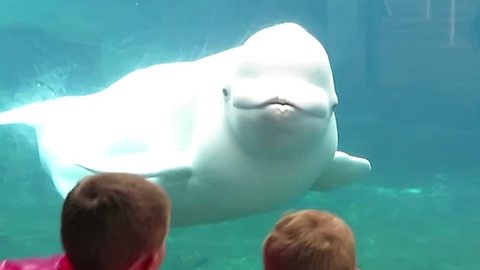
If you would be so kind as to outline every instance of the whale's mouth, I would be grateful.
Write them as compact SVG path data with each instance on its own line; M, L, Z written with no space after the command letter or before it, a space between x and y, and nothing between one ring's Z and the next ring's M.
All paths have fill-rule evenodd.
M289 101L285 99L279 98L272 98L260 104L260 107L266 107L272 105L276 105L289 106L297 109L301 109L299 107L292 102Z
M256 104L235 104L235 107L242 109L260 109L268 107L273 105L291 107L298 110L302 110L299 106L292 102L283 98L275 97L276 98L271 98L263 102Z
M307 107L302 106L297 103L291 101L280 97L276 97L253 103L254 102L247 102L244 100L233 100L233 106L238 109L245 110L255 110L280 111L283 113L290 112L294 112L303 114L315 117L325 118L326 114L320 110L310 109Z

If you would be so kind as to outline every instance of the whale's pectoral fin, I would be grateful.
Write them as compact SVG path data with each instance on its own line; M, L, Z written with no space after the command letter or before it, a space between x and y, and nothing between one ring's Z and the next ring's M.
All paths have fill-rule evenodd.
M156 181L161 181L178 180L172 182L182 181L190 179L193 175L193 170L189 167L177 167L175 168L171 168L160 171L154 174L148 176L144 175L147 178L157 178Z
M171 155L161 156L142 153L136 153L115 157L105 158L100 160L87 162L77 162L76 165L92 173L120 172L136 174L144 176L146 178L160 178L164 179L179 178L190 178L193 174L190 161L183 155L179 155L175 157Z
M145 177L167 189L167 191L171 191L179 189L183 190L187 186L189 182L193 177L193 170L189 167L178 167L174 168L171 168L160 171L155 174L148 177Z
M343 186L349 185L362 176L371 171L371 166L370 162L366 159L358 157L352 156L338 150L335 154L334 159L332 164L317 180L312 188L313 190L322 191L332 189Z

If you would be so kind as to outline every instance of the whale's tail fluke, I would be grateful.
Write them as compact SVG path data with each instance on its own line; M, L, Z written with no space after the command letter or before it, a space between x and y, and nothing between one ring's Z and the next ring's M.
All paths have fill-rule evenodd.
M0 113L0 125L16 124L20 124L35 125L39 120L41 116L45 102L38 102L30 104L11 109Z

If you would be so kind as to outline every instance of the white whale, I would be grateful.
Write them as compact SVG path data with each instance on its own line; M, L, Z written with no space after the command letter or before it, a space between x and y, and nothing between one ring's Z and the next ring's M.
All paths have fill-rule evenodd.
M104 90L91 95L60 98L23 106L0 114L0 124L24 123L35 128L40 159L44 168L48 172L60 194L64 197L82 177L99 171L139 173L163 186L173 201L173 226L180 226L214 222L261 212L280 206L312 190L325 190L349 184L372 169L368 160L337 151L337 127L334 110L338 102L328 55L319 41L299 25L292 23L283 23L259 31L246 40L243 45L196 61L161 64L137 70L125 76Z

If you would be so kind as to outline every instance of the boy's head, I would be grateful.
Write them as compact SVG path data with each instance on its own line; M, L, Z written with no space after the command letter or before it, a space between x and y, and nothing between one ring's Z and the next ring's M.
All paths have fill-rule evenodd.
M284 216L276 225L273 231L269 234L264 243L263 251L264 255L264 266L265 270L353 270L357 269L356 262L355 243L354 234L348 225L340 218L328 212L312 210L303 210Z
M61 218L61 236L65 251L75 270L121 270L136 269L140 270L157 269L163 260L165 253L165 241L168 233L170 221L170 202L166 193L158 186L137 175L122 173L107 173L86 177L68 194L64 203Z

